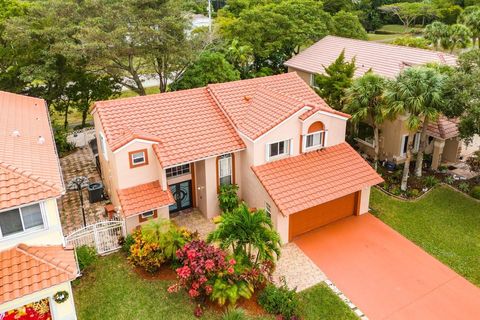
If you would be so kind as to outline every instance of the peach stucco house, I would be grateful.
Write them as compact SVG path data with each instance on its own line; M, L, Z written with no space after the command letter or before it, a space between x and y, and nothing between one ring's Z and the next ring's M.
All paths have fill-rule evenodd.
M42 306L41 310L54 320L76 320L75 307L70 282L78 276L77 266L73 249L65 246L57 204L57 200L65 191L49 119L47 106L44 100L0 91L0 320L6 315L27 310L32 317L36 307ZM54 296L60 292L67 292L69 297L61 303L55 301Z
M314 86L314 74L324 73L324 68L332 64L344 49L345 51L345 58L349 60L355 57L356 65L355 77L359 77L370 70L388 79L393 79L405 68L431 63L446 64L452 66L456 65L456 56L436 51L344 38L333 36L327 36L311 46L289 60L285 64L290 72L295 72L309 85ZM468 146L460 139L456 122L443 117L428 127L429 144L427 148L427 153L432 153L432 167L436 169L441 162L456 162L461 157L469 154L480 145L479 137L475 137L473 145ZM387 121L380 127L380 159L386 159L399 163L403 163L406 154L408 131L405 124L406 117L401 116L393 121ZM362 151L373 156L374 152L373 130L369 124L365 123L360 125L357 141ZM414 151L418 149L420 140L419 132L414 138Z
M372 168L345 142L345 129L349 115L333 110L295 73L211 85L201 88L147 96L98 102L92 108L98 142L101 170L108 194L117 210L125 219L128 232L151 217L169 218L172 213L192 207L198 208L207 218L220 214L217 198L218 187L223 184L239 184L239 197L253 207L266 209L283 241L287 242L297 235L346 216L365 213L368 209L370 187L382 181Z

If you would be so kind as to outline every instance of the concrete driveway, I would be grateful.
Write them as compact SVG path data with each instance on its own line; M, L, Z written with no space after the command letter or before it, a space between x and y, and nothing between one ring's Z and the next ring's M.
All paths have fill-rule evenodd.
M463 278L369 213L359 217L349 217L303 235L293 240L345 294L355 304L371 319L423 319L480 319L480 289Z

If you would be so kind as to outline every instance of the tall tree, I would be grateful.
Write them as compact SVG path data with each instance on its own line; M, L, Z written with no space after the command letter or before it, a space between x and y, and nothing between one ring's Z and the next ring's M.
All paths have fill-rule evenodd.
M448 44L449 42L450 52L451 53L457 48L466 48L470 42L471 36L472 38L472 33L470 29L464 25L460 24L455 24L450 26L450 28L449 35L450 33Z
M252 67L254 62L253 52L252 48L248 45L240 45L238 39L233 39L225 50L225 57L229 63L233 65L235 69L239 71L242 79L248 78Z
M332 34L343 37L365 40L367 39L367 33L360 22L358 16L350 12L342 11L336 13L333 17L333 23Z
M338 110L342 109L342 100L345 95L345 90L351 86L355 70L355 61L354 57L351 61L345 61L345 52L343 49L339 56L332 64L327 67L323 66L325 70L324 74L319 74L315 75L315 83L318 88L317 91L320 96L326 100L328 104Z
M354 80L352 86L346 90L345 103L344 111L351 114L353 122L365 121L373 127L374 135L374 149L375 153L374 160L374 167L377 169L379 154L379 127L384 122L386 113L384 99L384 94L387 84L387 80L370 71L361 77Z
M427 142L426 131L429 123L436 120L439 115L442 105L444 78L439 72L432 68L426 67L413 67L407 69L400 74L387 89L385 94L389 116L395 118L399 115L404 115L408 116L406 124L409 131L406 156L401 186L402 190L406 191L410 169L410 164L413 147L413 138L417 131L422 128L420 140L420 144L415 169L415 174L420 177L422 173L423 157Z
M449 29L448 31L449 26L440 21L436 21L426 26L424 30L424 37L430 41L434 46L435 50L438 50L439 45L441 40L446 37L449 37Z
M386 5L379 7L379 10L386 13L397 17L403 24L406 30L414 23L416 19L422 16L422 12L423 4L419 2L399 2L395 3Z
M459 22L465 25L469 28L471 32L472 42L474 48L478 40L478 45L480 49L480 6L472 6L466 8L459 17Z

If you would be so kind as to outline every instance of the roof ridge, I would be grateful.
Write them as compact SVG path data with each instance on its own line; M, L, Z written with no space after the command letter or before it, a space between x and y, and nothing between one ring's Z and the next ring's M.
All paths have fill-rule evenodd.
M50 189L54 191L62 192L62 190L57 188L56 184L52 182L50 182L26 170L21 169L13 165L0 161L0 168L2 168L18 176L24 177L24 178L41 185Z
M37 260L43 263L47 264L56 269L60 271L65 272L72 275L75 275L75 270L74 272L70 272L67 268L69 267L68 264L65 268L61 266L66 264L62 261L59 261L56 257L52 257L47 253L43 253L43 256L40 256L28 251L28 249L39 248L43 247L41 246L29 246L25 244L21 243L15 247L16 250ZM55 247L53 246L42 246L45 247ZM45 257L49 257L51 259L45 259ZM58 261L57 265L53 262L57 262Z

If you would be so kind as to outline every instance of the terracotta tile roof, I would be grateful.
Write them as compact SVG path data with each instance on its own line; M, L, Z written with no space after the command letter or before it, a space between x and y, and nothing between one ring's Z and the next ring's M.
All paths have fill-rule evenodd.
M332 36L327 36L284 63L284 65L312 73L320 73L324 72L324 66L326 67L333 63L340 54L344 48L347 61L355 57L357 69L355 72L356 77L362 76L366 72L371 69L378 74L389 78L393 78L401 72L406 67L417 65L423 65L429 62L435 62L454 66L456 63L456 56L436 51L380 43Z
M170 205L174 203L174 200L172 194L169 189L163 191L158 181L148 183L129 188L117 190L123 214L126 217L133 216L154 209Z
M115 100L97 102L94 107L93 112L97 112L103 128L107 141L111 148L118 148L128 142L134 136L142 137L146 136L148 140L160 141L158 145L158 151L161 156L161 165L165 167L188 162L208 157L240 150L246 147L222 111L216 104L205 88L187 90Z
M47 107L45 101L41 99L0 91L0 177L0 209L23 204L29 202L42 200L46 198L57 197L64 193L64 187L60 167L52 134ZM9 187L11 183L15 188Z
M77 275L77 270L74 253L74 249L66 249L60 246L28 246L24 244L20 244L15 247L0 252L0 304L46 288L66 282L75 279Z
M258 178L283 215L289 215L303 210L338 198L382 182L383 180L365 160L350 146L346 142L338 145L261 165L252 168Z
M236 81L225 83L208 85L208 88L228 116L239 131L245 134L251 139L255 139L295 113L303 107L313 108L317 111L321 110L346 117L350 117L349 115L335 110L328 106L323 99L316 94L296 73L287 73L279 75Z
M429 123L427 130L427 135L444 140L459 136L458 125L458 119L449 119L445 116L441 116L437 121L433 123Z

